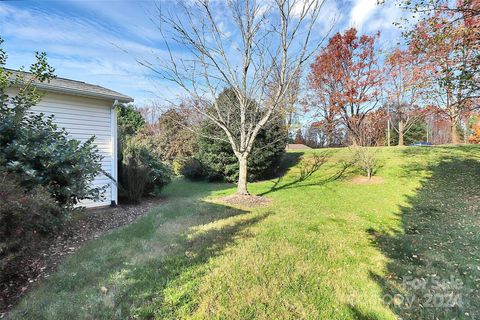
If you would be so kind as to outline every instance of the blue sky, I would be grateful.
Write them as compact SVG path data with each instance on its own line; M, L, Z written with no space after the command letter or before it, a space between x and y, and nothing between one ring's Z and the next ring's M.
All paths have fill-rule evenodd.
M35 51L45 51L58 76L93 83L115 90L133 97L138 107L182 93L172 85L156 81L149 71L137 63L136 59L150 59L164 52L163 42L159 33L151 19L155 17L155 8L160 2L148 1L93 0L73 1L43 1L0 1L0 35L5 41L4 45L9 57L6 67L15 68L32 64ZM332 18L336 18L335 31L340 31L352 26L364 33L370 33L378 30L382 31L381 47L393 46L399 39L399 32L391 23L399 20L402 14L401 10L395 6L392 0L381 6L376 5L377 0L327 0L320 19L328 25ZM175 1L169 1L161 4L174 9L176 5ZM319 34L325 31L319 26Z

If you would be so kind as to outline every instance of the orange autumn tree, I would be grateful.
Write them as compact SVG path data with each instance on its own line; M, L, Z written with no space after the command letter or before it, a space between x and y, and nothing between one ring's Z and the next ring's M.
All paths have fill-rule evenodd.
M477 116L475 120L476 120L476 122L472 123L471 127L472 133L470 137L469 138L469 142L475 144L480 144L480 116Z
M316 109L316 116L324 114L324 119L333 121L337 115L347 130L353 145L365 145L363 132L365 119L368 113L377 108L383 79L382 70L379 64L375 45L380 33L371 36L367 35L358 36L356 29L352 28L342 33L337 33L330 39L328 45L322 49L312 65L309 77L309 86L317 95L321 95L316 106L312 104L311 109Z
M450 122L451 143L460 143L460 137L457 129L460 123L461 115L470 111L473 105L471 101L479 97L480 83L479 73L480 69L480 28L478 15L467 15L461 10L452 10L449 6L450 1L436 1L435 7L421 20L415 26L408 36L410 47L414 53L427 61L430 66L428 74L428 90L425 90L425 96L429 99L431 104L436 106ZM458 1L456 5L460 8L465 7L465 1Z

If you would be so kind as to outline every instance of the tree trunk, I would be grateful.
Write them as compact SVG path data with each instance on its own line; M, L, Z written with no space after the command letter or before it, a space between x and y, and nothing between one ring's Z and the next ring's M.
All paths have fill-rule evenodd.
M404 125L403 120L399 120L398 127L398 146L403 146L404 144Z
M249 193L247 187L247 177L248 169L247 165L248 161L247 162L248 155L246 156L242 155L242 156L238 158L239 162L239 176L237 186L237 194L240 195L249 195Z
M452 119L451 124L451 140L452 144L459 144L460 142L460 137L457 128L457 121L456 119Z

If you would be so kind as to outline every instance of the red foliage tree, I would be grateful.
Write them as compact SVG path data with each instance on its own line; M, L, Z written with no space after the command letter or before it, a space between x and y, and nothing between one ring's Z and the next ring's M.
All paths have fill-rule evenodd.
M363 145L362 137L363 123L368 113L376 108L382 82L382 73L375 50L375 43L378 38L379 34L371 36L366 35L358 36L356 29L351 28L343 34L337 33L330 39L328 44L320 53L311 67L309 78L309 86L316 95L318 104L312 107L316 109L316 114L333 126L335 119L339 118L347 129L351 140L354 145Z
M474 106L470 101L479 97L480 83L479 73L480 69L480 17L476 15L465 15L464 11L460 10L455 11L448 7L449 2L443 0L438 2L434 10L417 24L409 35L410 48L429 63L431 67L428 73L429 90L426 92L430 102L443 112L450 123L451 143L460 143L460 138L457 128L461 119L461 115L471 110ZM457 6L465 7L465 1L458 1ZM468 5L476 5L470 0Z
M374 110L368 113L365 117L362 123L361 131L361 140L364 146L381 146L385 145L386 139L386 133L388 118L387 111L383 108L379 108L381 109Z
M304 144L305 141L304 140L303 135L301 129L298 129L295 134L294 143L297 144Z

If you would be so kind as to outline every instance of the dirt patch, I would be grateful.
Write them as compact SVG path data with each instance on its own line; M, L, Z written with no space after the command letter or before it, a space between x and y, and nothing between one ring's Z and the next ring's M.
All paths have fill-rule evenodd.
M164 201L163 199L149 199L138 205L120 205L116 207L110 207L90 209L74 214L71 220L67 221L61 230L59 230L49 237L33 243L21 253L12 258L5 258L3 271L0 277L0 320L4 317L9 310L39 281L48 277L65 258L75 252L85 241L97 238L111 230L130 223Z
M383 178L379 176L374 176L369 179L368 177L364 176L357 176L350 180L351 183L356 184L363 185L382 184L385 182L384 178Z
M250 195L231 195L224 197L216 198L212 199L212 202L217 203L248 208L254 208L264 206L270 204L272 201L272 199L260 196Z

